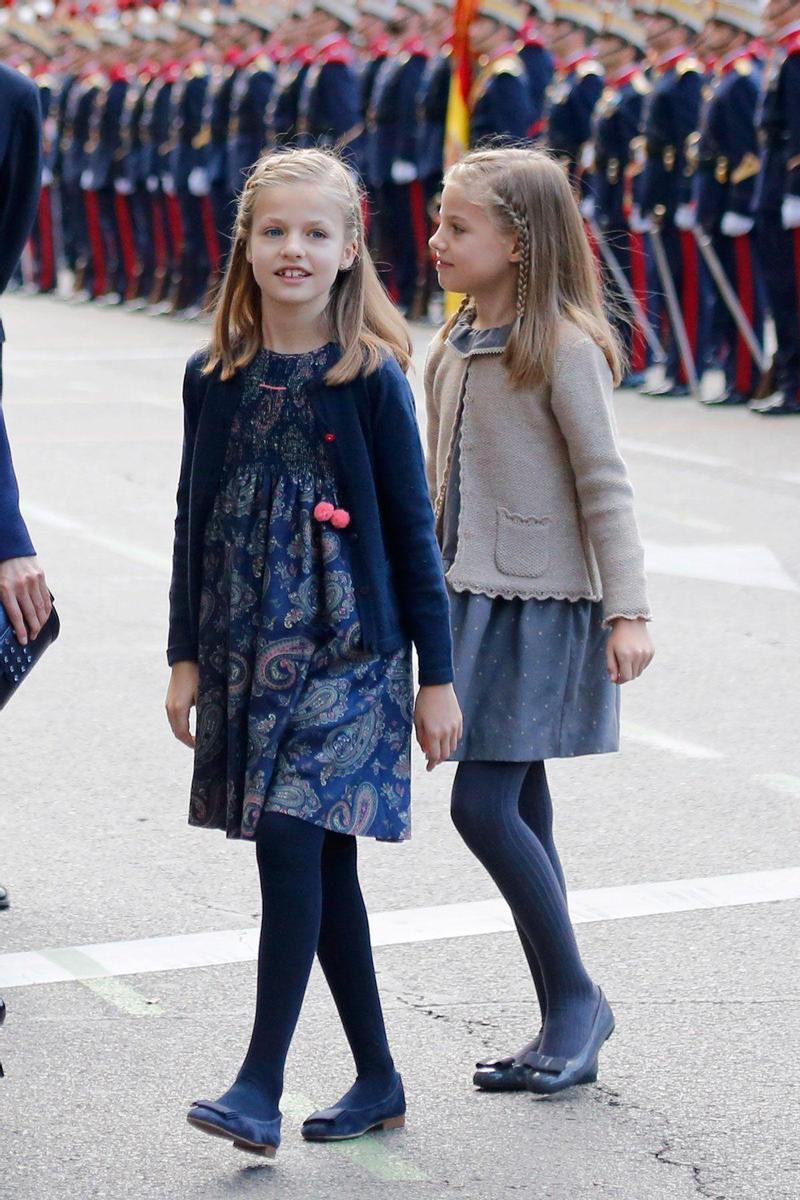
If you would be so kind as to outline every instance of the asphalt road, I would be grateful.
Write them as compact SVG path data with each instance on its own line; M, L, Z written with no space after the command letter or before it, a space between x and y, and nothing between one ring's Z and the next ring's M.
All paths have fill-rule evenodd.
M301 1143L299 1120L349 1086L351 1066L330 998L316 968L288 1067L284 1138L276 1167L267 1167L187 1127L186 1102L227 1087L247 1043L254 995L253 936L260 906L252 847L186 826L190 755L171 738L164 715L166 599L181 428L180 386L184 359L203 340L204 328L41 298L5 297L5 409L27 518L63 619L63 637L2 716L0 751L0 876L12 893L12 908L0 914L0 989L10 1013L0 1037L0 1198L11 1200L69 1200L123 1196L159 1200L269 1196L281 1200L337 1197L598 1200L795 1200L800 1192L798 1148L798 1022L800 522L800 422L619 395L618 418L648 550L658 655L649 673L623 693L624 739L621 755L556 763L551 770L559 838L586 960L616 1009L618 1030L602 1056L599 1083L553 1100L478 1094L469 1083L474 1059L524 1043L535 1028L532 991L514 934L506 931L492 885L448 824L449 765L428 776L415 758L414 838L405 847L362 846L362 876L378 942L376 957L390 1032L410 1103L407 1129L331 1149ZM415 330L419 365L431 330Z

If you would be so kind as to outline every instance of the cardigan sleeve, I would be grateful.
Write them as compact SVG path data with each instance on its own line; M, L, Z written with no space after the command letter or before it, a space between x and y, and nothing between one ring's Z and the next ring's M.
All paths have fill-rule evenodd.
M566 443L570 462L575 478L580 508L598 564L603 590L604 620L606 624L618 617L651 619L644 569L644 553L634 513L632 485L619 449L613 412L613 388L611 374L602 351L590 338L584 338L566 347L560 356L551 391L551 406Z
M439 403L434 388L434 380L437 367L441 357L437 344L438 337L429 345L424 370L424 395L426 407L426 442L427 446L426 467L428 488L431 499L435 505L438 490L437 473L438 444L440 424L440 414Z
M185 371L183 385L184 435L177 498L177 510L174 527L172 575L169 596L169 629L167 658L170 665L180 661L197 661L197 631L193 629L190 613L188 574L189 560L189 514L192 465L199 413L199 389L202 354L195 354L189 359Z
M419 681L422 686L445 684L453 681L453 674L449 603L444 582L440 552L435 538L433 512L427 489L424 460L411 390L398 364L390 359L378 371L378 393L373 415L373 447L376 486L392 571L402 616L417 649L419 661Z

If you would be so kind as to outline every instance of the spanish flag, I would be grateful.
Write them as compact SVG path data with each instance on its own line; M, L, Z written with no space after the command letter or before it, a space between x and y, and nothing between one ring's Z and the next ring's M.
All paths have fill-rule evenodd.
M478 0L455 0L452 66L445 132L445 168L462 158L469 148L470 117L469 98L472 80L472 66L469 42L469 28Z

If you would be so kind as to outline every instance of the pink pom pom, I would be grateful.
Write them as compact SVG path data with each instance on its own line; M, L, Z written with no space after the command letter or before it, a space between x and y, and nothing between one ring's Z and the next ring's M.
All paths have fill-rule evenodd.
M350 523L351 517L348 511L343 509L334 510L330 519L333 527L337 529L345 529Z
M336 511L332 503L324 501L320 501L315 507L313 511L314 518L320 522L326 522L333 518Z

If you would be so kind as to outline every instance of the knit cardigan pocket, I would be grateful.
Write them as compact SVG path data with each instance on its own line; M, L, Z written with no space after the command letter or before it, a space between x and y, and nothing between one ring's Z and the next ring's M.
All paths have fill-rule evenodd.
M495 563L501 573L515 577L538 578L547 571L550 555L550 519L546 517L524 516L512 512L498 505L495 553Z

